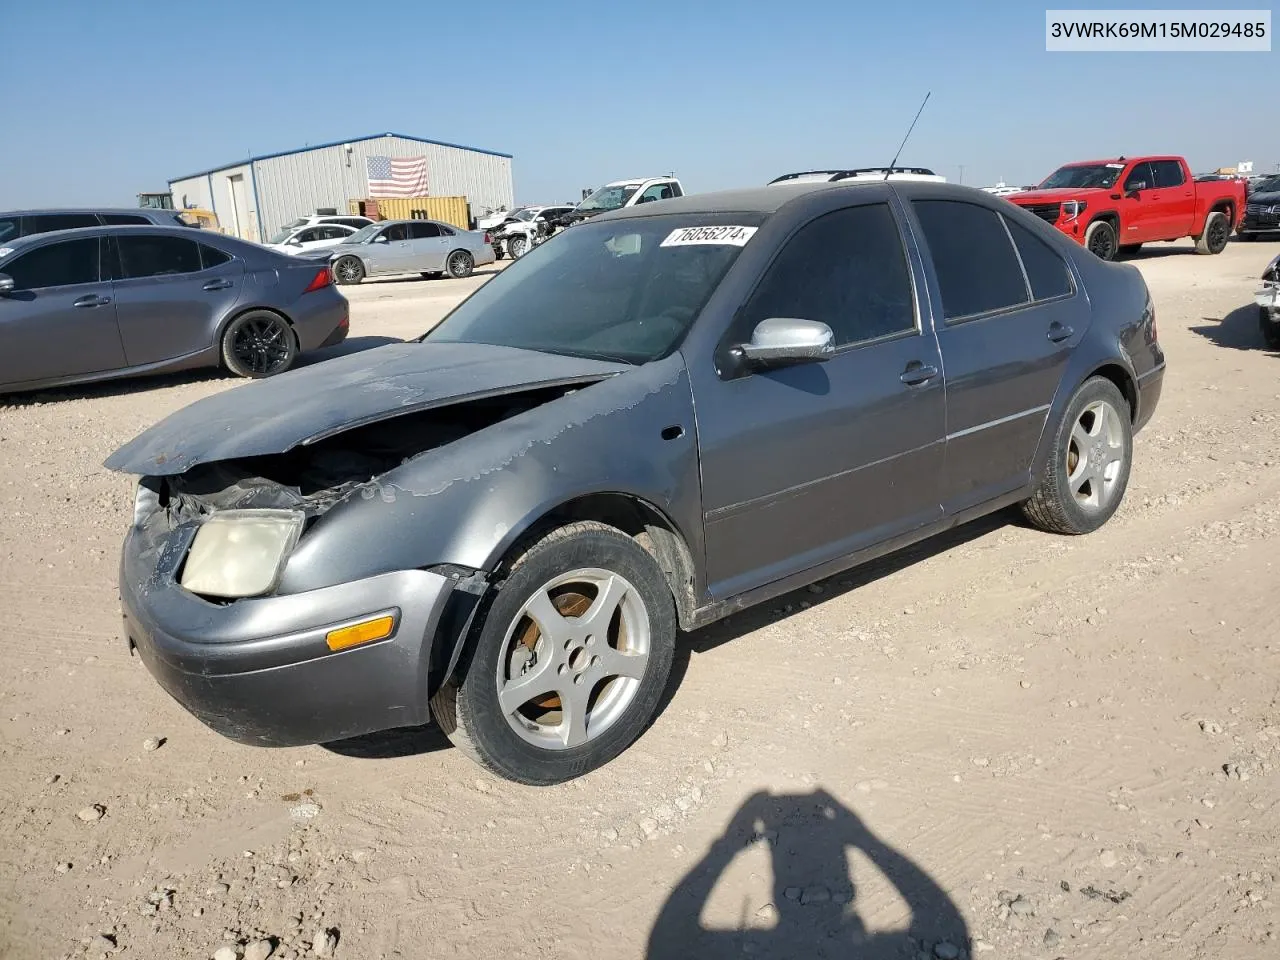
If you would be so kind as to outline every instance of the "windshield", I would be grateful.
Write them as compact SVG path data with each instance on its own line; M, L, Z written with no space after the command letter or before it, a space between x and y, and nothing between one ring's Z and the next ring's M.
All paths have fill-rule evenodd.
M279 244L283 243L294 233L296 228L290 227L282 230L273 236L268 242L272 244Z
M1070 165L1059 168L1039 185L1039 189L1070 188L1089 188L1104 189L1113 186L1124 167L1123 163L1107 164Z
M422 339L426 342L486 343L582 357L640 363L660 358L676 347L762 218L753 214L702 215L640 217L603 223L588 222L559 234L520 258L481 287ZM694 238L685 236L689 227L713 226L716 231Z
M593 210L602 211L620 208L632 197L639 188L639 184L620 186L605 186L592 193L578 205L577 210Z
M527 221L533 218L534 214L532 210L528 208L521 208L509 215L509 219L513 219L521 221Z
M1251 192L1258 193L1280 192L1280 176L1265 178L1253 187Z
M371 223L357 230L342 240L341 244L349 244L362 243L366 242L374 236L380 229L381 225L377 223Z
M0 218L0 242L7 240L16 238L19 233L19 221L17 217L10 217L6 218Z

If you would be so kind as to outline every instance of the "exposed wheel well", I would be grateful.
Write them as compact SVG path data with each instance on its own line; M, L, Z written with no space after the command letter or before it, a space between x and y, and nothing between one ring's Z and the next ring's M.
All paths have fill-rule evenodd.
M1117 231L1117 237L1119 233L1119 214L1115 211L1103 211L1092 218L1089 222L1089 226L1096 222L1103 221L1110 223Z
M578 521L593 520L615 527L632 537L654 557L671 589L681 627L689 630L696 606L693 559L685 539L661 511L641 499L621 493L598 493L584 496L558 506L530 527L508 554L512 558L553 529Z
M1234 203L1230 200L1220 200L1211 208L1210 213L1217 212L1221 212L1227 215L1229 223L1234 221Z
M1117 364L1107 364L1091 372L1086 379L1097 376L1103 377L1111 381L1119 389L1129 405L1131 421L1135 423L1138 413L1138 395L1136 383L1125 368Z

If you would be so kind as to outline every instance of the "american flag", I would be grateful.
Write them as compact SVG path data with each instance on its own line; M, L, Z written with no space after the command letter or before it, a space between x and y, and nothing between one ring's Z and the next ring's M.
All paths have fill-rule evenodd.
M404 158L391 158L384 156L372 156L367 159L368 186L370 198L419 197L428 196L427 158L423 156Z

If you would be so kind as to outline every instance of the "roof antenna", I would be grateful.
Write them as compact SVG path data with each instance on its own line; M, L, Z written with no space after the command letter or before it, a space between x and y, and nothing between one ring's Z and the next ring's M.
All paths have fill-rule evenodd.
M931 94L930 90L926 95L919 108L889 167L886 171L884 179L887 181L897 162L903 148L922 112Z

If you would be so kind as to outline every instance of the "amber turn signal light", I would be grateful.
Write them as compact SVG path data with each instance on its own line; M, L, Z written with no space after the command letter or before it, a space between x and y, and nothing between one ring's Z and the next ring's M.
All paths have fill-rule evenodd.
M394 625L394 616L384 616L330 631L326 636L326 642L330 650L337 651L386 638L391 635Z

